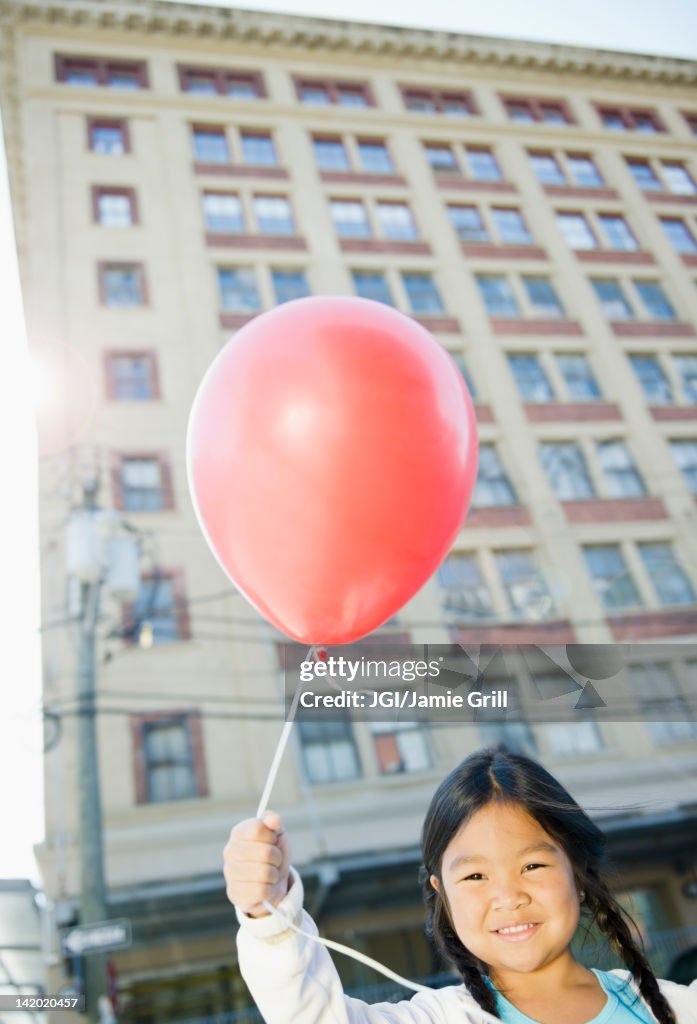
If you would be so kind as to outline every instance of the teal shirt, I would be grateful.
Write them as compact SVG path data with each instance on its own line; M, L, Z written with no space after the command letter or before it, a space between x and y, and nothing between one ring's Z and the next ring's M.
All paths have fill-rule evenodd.
M620 978L610 973L592 969L607 996L607 1001L601 1012L586 1024L656 1024L648 1008L626 979ZM496 992L497 1014L505 1024L539 1024L524 1014L500 993Z

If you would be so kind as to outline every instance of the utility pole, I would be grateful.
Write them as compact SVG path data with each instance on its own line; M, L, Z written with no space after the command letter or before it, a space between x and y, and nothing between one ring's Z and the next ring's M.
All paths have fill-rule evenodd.
M102 829L102 811L97 736L96 701L96 636L102 585L115 575L110 537L122 523L111 512L97 508L97 481L93 478L83 485L83 503L74 509L69 520L67 552L68 574L79 581L80 595L76 668L79 854L80 870L80 925L87 925L106 921L109 917L105 880ZM102 1021L107 993L106 951L95 951L83 956L82 978L87 1017L92 1024ZM131 580L124 591L122 580L109 589L117 596L133 598L132 589L137 590L137 581L132 578L134 568L137 576L137 543L131 538L133 549L128 560Z

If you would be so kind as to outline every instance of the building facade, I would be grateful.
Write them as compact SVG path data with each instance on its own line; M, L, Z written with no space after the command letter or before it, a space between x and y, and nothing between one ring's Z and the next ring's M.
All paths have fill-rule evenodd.
M109 913L132 921L133 945L112 955L112 986L120 1019L146 1024L245 1011L249 1000L235 966L233 919L220 882L221 850L233 821L253 813L281 722L276 637L227 583L205 547L187 493L184 457L187 418L198 382L230 334L276 303L308 294L357 295L388 303L425 325L457 361L475 397L481 444L480 473L471 511L443 568L389 625L417 642L487 644L666 643L666 659L634 673L635 699L647 714L657 690L671 699L674 722L589 722L570 727L508 723L494 731L471 726L393 729L350 722L298 729L272 799L285 818L319 926L413 976L440 970L423 938L417 881L419 824L435 784L467 752L498 738L538 755L605 823L612 851L661 971L697 938L694 886L697 667L675 644L697 639L697 65L688 61L144 0L1 0L3 117L30 348L51 371L54 391L39 422L45 679L47 834L39 855L58 934L79 921L78 796L75 687L75 592L64 570L64 523L86 477L98 478L100 505L118 510L143 539L142 587L135 603L122 607L104 592L98 628L98 739ZM57 958L50 987L57 990L74 967ZM373 983L361 969L342 964L348 984Z

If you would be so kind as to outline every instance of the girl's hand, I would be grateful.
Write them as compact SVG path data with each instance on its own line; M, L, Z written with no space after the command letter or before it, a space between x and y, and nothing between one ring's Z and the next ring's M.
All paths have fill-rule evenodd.
M271 811L266 811L262 819L252 818L241 822L233 828L224 850L224 874L228 899L237 909L251 917L267 916L268 912L262 905L265 900L276 906L285 896L289 887L290 854L286 834L279 815Z

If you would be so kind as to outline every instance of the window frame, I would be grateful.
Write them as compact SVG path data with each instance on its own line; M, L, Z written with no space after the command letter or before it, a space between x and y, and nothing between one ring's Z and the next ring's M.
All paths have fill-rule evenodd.
M256 99L266 99L267 95L263 72L259 70L252 70L203 65L187 65L179 63L177 67L177 71L180 90L189 95L197 95L186 87L189 80L195 77L210 77L213 84L215 93L230 99L238 99L243 101L242 97L231 96L227 87L231 81L243 81L248 83L252 86Z
M87 55L54 53L54 73L56 82L69 85L68 76L71 66L91 67L94 71L96 83L78 87L91 88L114 88L110 81L110 76L115 71L134 71L139 90L149 88L148 66L146 60L102 57Z
M161 398L157 355L155 350L149 349L130 350L126 349L109 349L104 352L105 390L106 398L111 401L122 402L133 401L137 402L157 400ZM118 376L115 369L115 362L121 358L142 359L147 361L149 394L143 397L119 397L117 393L117 386Z
M150 298L144 263L136 261L113 260L97 261L98 293L100 306L106 309L120 310L129 309L146 309L150 304ZM123 270L132 269L136 271L139 285L139 302L117 303L109 302L106 283L106 274L111 270Z
M201 715L199 709L175 709L141 714L129 714L129 721L131 734L135 789L135 801L137 805L156 805L175 801L155 801L150 798L149 792L148 761L146 747L146 727L152 724L173 722L182 719L186 720L191 756L192 773L196 791L192 797L182 797L177 799L197 799L209 796L209 789L206 768L201 722Z

